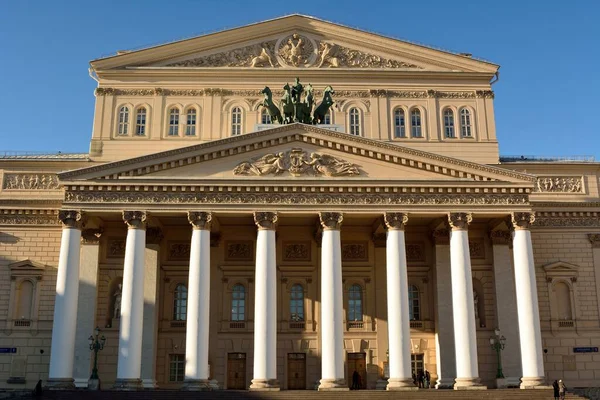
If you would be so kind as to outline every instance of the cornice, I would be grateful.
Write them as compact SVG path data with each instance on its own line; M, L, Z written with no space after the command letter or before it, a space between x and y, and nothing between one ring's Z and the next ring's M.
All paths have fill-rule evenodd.
M38 225L59 226L61 222L58 217L59 211L57 210L47 210L25 209L0 209L0 225L8 225L12 226L25 225Z
M532 226L532 229L553 227L574 228L587 228L592 227L596 228L600 227L600 212L566 211L535 211L535 222Z

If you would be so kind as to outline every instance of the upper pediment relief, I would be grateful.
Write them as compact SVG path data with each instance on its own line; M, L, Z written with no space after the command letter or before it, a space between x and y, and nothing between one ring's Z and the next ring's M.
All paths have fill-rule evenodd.
M371 53L367 51L348 47L330 40L321 39L302 33L292 33L278 38L223 51L168 63L166 67L240 67L263 68L382 68L395 69L404 68L423 69L423 67L410 62L402 61Z

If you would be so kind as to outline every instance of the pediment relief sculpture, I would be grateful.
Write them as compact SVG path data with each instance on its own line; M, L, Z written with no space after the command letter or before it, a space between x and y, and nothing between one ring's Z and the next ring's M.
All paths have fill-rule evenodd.
M231 50L171 63L166 65L170 67L246 67L257 68L261 67L270 68L284 67L299 68L381 68L390 69L409 68L422 69L422 67L407 62L395 60L366 52L361 50L349 48L329 41L317 40L299 33L294 33L276 39L254 44Z
M254 175L258 176L273 175L280 175L286 172L295 177L304 176L323 176L327 177L348 176L357 176L361 174L358 166L331 155L315 152L309 154L305 151L298 148L294 148L287 152L270 153L250 161L246 161L239 164L235 167L233 171L235 175Z

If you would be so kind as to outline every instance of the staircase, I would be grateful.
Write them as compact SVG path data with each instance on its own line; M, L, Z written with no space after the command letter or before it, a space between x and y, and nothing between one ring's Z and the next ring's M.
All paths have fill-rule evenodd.
M144 399L159 400L237 400L251 399L280 400L306 399L325 400L337 400L341 398L345 400L374 400L401 399L424 400L444 399L467 400L553 400L553 393L551 389L545 390L524 390L514 389L474 391L435 390L431 389L408 392L393 392L365 390L342 392L295 391L263 392L237 391L192 392L173 390L159 390L130 392L116 391L104 391L94 392L81 390L77 391L67 391L45 392L42 399L63 400L140 400ZM568 392L566 399L583 399L585 398ZM29 394L27 398L32 398Z

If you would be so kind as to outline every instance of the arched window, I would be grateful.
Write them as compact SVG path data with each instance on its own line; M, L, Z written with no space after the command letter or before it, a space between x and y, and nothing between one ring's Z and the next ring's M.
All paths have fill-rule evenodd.
M324 117L323 124L328 125L330 125L332 123L331 110L329 109L325 115Z
M349 116L350 134L358 136L360 136L360 114L358 109L356 108L351 108L349 112Z
M179 109L178 109L174 107L170 109L169 116L169 128L168 135L171 136L178 136L179 134Z
M271 116L269 114L266 109L263 108L261 112L261 124L272 124Z
M355 284L350 287L348 295L348 321L363 321L362 298L362 288L359 284Z
M195 108L191 108L187 110L186 117L186 126L185 135L188 136L195 136L196 134L196 118L197 114Z
M462 137L472 137L471 118L471 114L469 110L470 109L464 108L460 110L461 126L461 133Z
M452 110L450 109L445 109L443 114L444 120L444 133L446 138L454 138L455 136L454 125L454 114Z
M245 302L246 298L245 287L240 284L236 284L233 288L232 292L231 309L231 321L245 321Z
M145 107L141 107L137 110L136 119L136 135L139 136L144 136L146 132L146 116L147 112Z
M129 108L125 106L124 106L120 108L119 113L118 131L118 135L120 135L124 136L128 134L129 118Z
M409 320L420 320L420 304L419 291L418 286L410 285L408 289L409 307Z
M556 299L558 307L558 320L572 320L573 318L571 305L571 301L570 288L566 283L562 282L555 283L554 290L556 295Z
M414 138L421 138L422 136L421 114L420 110L415 108L411 112L411 136Z
M232 110L231 114L232 118L231 123L231 129L232 135L240 135L242 132L242 111L240 107L234 107Z
M19 286L17 296L17 305L15 319L31 320L33 299L34 287L32 282L28 280L23 280Z
M405 113L402 108L397 108L394 112L394 138L406 138L406 130Z
M292 285L290 296L290 315L291 321L304 321L304 291L303 286L299 284Z
M175 289L174 295L173 312L173 320L180 321L185 321L187 318L187 287L182 284L178 284Z

